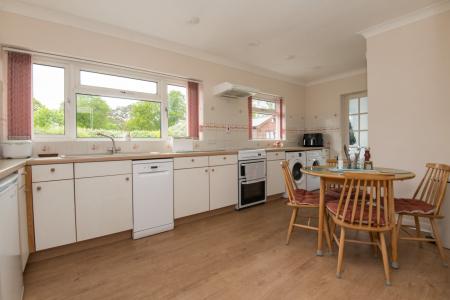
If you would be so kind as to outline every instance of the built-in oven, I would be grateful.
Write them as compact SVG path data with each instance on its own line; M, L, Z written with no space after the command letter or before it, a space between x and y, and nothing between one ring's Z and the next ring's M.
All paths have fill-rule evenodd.
M239 161L239 199L237 209L239 209L258 204L266 202L266 191L267 187L266 176L266 159L256 159L254 160L249 160Z

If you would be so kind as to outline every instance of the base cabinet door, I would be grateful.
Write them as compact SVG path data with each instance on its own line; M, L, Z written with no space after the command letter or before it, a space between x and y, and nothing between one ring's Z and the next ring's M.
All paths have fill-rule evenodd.
M236 205L238 201L238 176L237 165L226 165L224 166L216 166L210 168L210 208L211 210L220 208L232 205Z
M132 229L132 186L131 175L126 175L120 175L77 179L75 180L77 241L80 241L102 236Z
M75 214L74 195L74 180L66 180L43 182L33 183L33 206L34 216L35 236L36 250L41 250L59 246L76 242Z
M277 194L284 193L285 191L285 187L284 178L282 172L281 164L282 160L276 160L272 161L267 161L267 195L269 196Z
M197 168L174 170L174 214L175 218L179 218L207 211L209 210L209 167Z

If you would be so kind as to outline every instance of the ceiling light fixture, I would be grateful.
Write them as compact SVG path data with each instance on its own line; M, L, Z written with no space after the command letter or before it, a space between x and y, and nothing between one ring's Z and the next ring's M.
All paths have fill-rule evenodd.
M197 16L191 18L186 22L191 25L196 25L200 23L200 18Z
M248 44L248 46L254 47L258 47L261 43L260 41L250 41Z

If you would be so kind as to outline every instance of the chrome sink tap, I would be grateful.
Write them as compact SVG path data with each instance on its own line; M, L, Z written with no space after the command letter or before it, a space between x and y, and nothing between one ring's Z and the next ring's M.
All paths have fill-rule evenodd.
M100 136L105 137L111 139L112 143L112 148L111 148L107 150L111 152L111 154L115 154L120 151L121 151L120 147L116 147L116 145L115 140L113 136L104 134L100 132L98 132L97 135Z

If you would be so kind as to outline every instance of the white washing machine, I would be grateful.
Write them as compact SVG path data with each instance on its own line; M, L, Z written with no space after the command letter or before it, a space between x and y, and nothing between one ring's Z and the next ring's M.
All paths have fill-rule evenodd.
M286 160L288 160L290 169L297 189L306 189L306 174L303 173L301 169L305 167L306 165L306 152L286 152Z
M306 167L325 165L327 164L327 160L329 156L329 150L327 149L324 149L320 150L315 150L307 151L306 156ZM307 175L306 178L306 190L311 191L317 190L320 189L320 178L316 176Z

